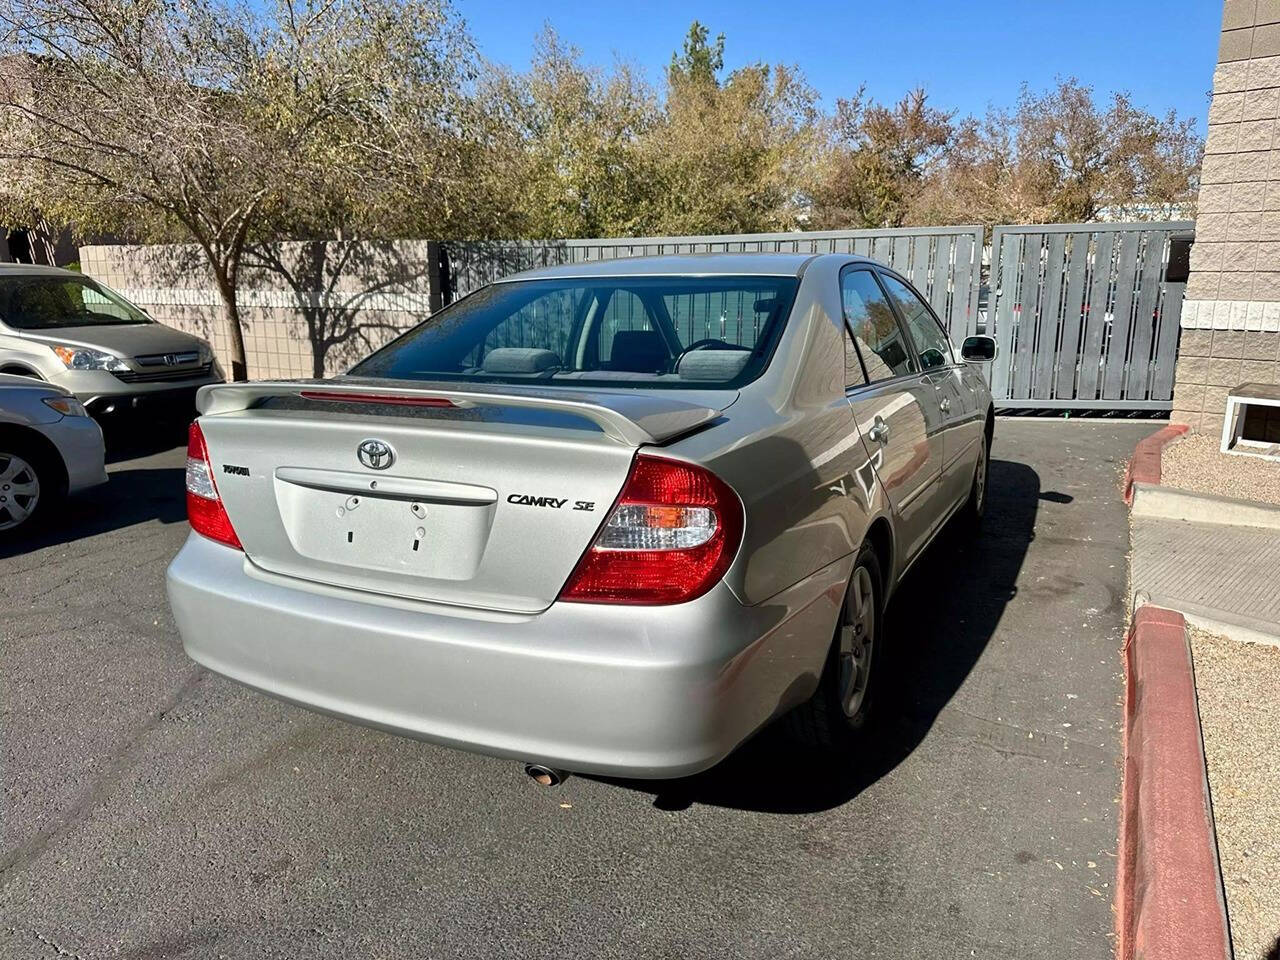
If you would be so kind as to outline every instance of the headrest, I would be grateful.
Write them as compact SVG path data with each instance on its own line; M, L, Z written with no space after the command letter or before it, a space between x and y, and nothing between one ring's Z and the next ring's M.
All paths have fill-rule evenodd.
M738 376L745 367L751 356L751 350L725 349L699 349L685 354L679 362L676 372L683 380L729 381Z
M513 347L501 347L490 350L484 357L481 370L488 373L507 374L530 374L543 372L560 367L560 358L555 352L541 348Z

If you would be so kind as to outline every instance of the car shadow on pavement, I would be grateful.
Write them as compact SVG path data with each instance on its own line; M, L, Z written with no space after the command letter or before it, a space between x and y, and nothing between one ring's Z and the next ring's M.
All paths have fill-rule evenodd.
M100 421L106 447L105 461L108 465L157 454L181 445L186 446L189 421L183 419L159 421L141 421L133 422L108 418Z
M0 541L0 559L31 553L47 547L64 544L152 520L167 524L186 521L184 467L150 466L143 460L137 465L110 470L108 483L67 498L60 503L53 514L44 518L39 527L18 537ZM104 431L107 446L106 463L116 464L173 450L179 441L185 442L186 424L121 428L109 426Z
M974 540L952 522L902 580L886 614L887 653L878 700L877 716L863 752L844 758L822 757L798 749L783 723L768 727L715 768L695 776L672 781L604 780L654 795L654 805L662 809L683 809L696 803L772 813L812 813L842 805L895 768L915 750L978 661L1017 590L1017 579L1032 540L1041 493L1039 475L1025 463L991 460L989 505L980 535Z
M67 499L57 508L57 515L46 519L38 529L11 540L0 541L0 559L31 553L44 548L67 543L152 520L167 524L186 521L184 470L177 468L137 468L111 472L109 483Z

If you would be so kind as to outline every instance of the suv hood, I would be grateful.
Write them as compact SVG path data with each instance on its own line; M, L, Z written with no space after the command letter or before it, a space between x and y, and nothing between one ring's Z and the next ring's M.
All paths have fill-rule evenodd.
M142 324L98 325L67 327L38 331L32 330L16 331L25 339L51 344L66 344L111 352L126 358L156 354L188 352L196 349L204 343L201 339L158 323Z

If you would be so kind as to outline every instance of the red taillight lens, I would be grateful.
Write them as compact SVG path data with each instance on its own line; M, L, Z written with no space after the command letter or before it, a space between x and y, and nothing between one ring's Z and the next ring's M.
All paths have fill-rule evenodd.
M713 473L695 465L639 453L617 501L591 547L585 553L560 594L561 601L624 604L671 604L689 601L705 594L724 574L736 553L742 537L743 508L736 494Z
M188 517L191 528L201 535L237 549L243 549L219 495L213 479L213 472L204 437L197 421L190 425L186 469L186 498Z

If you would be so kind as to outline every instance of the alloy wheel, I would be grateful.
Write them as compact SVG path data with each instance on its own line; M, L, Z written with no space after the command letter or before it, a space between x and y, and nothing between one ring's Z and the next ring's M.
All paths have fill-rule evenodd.
M985 438L980 444L975 482L975 506L977 515L981 515L985 507L985 493L988 475L987 454L987 448Z
M853 573L842 613L839 637L839 664L840 668L839 699L846 716L852 718L858 714L866 698L872 662L872 646L875 636L876 601L872 577L867 567L859 565Z
M34 468L25 460L17 455L0 451L0 531L14 528L26 521L34 512L39 502L40 492L39 478Z

